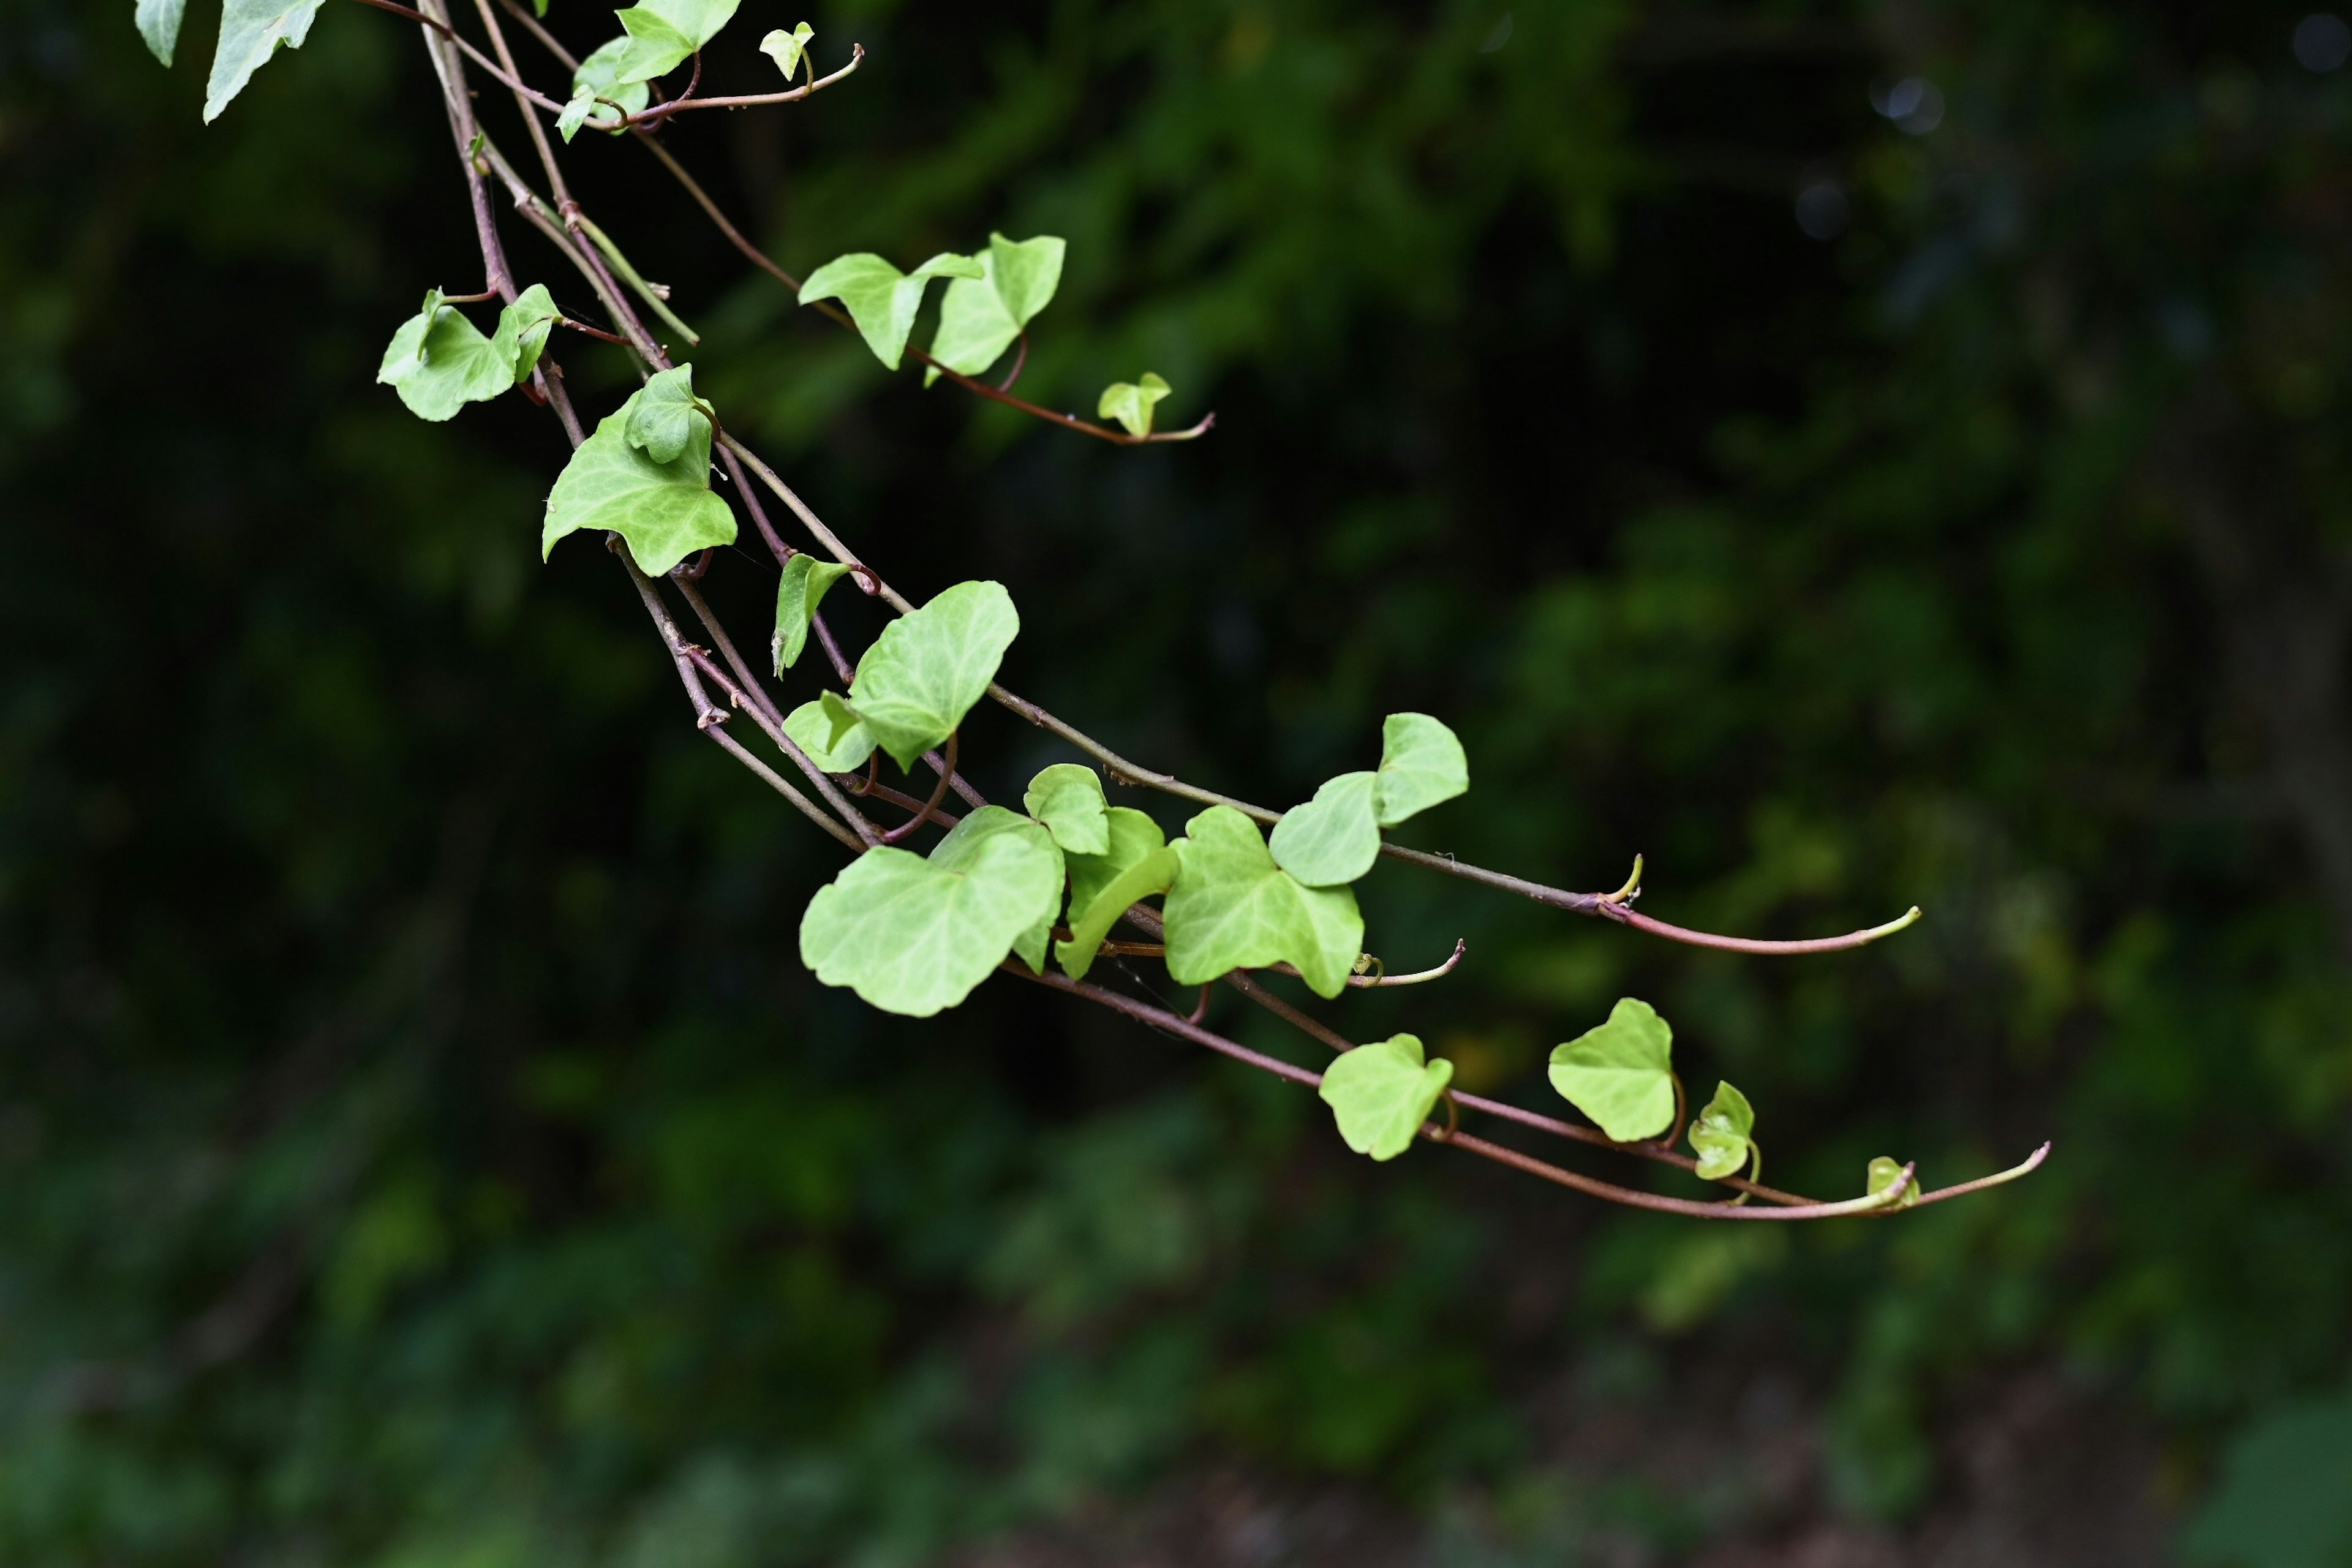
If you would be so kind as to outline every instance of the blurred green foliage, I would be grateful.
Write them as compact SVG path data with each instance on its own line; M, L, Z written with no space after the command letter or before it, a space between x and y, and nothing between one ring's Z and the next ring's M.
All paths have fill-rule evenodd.
M1824 1394L1837 1506L1899 1519L1935 1494L1942 1412L1987 1368L2055 1363L2171 1435L2180 1495L2222 1478L2190 1545L2252 1568L2330 1562L2329 1469L2264 1463L2339 1416L2351 1273L2352 477L2343 442L2352 86L2296 62L2294 8L1973 3L1729 6L1276 3L837 5L813 15L821 68L859 38L870 63L815 103L667 133L790 267L868 247L908 263L1004 232L1068 236L1068 268L1022 386L1064 407L1149 363L1219 430L1185 450L1104 450L899 377L740 265L631 146L584 136L570 154L583 198L706 332L709 395L915 597L973 575L1008 583L1027 622L1007 679L1135 757L1276 804L1362 756L1384 711L1433 711L1465 737L1475 789L1403 837L1576 887L1613 887L1638 847L1662 918L1786 935L1929 913L1882 949L1787 965L1683 952L1384 866L1362 888L1375 948L1399 968L1471 948L1444 985L1342 1003L1356 1038L1413 1028L1476 1089L1541 1099L1543 1054L1637 991L1672 1017L1691 1073L1736 1077L1770 1121L1775 1178L1846 1194L1874 1153L1915 1155L1931 1185L2059 1142L2047 1171L1988 1200L1768 1240L1605 1214L1424 1150L1379 1170L1344 1154L1312 1098L1002 985L920 1026L877 1016L800 971L791 931L835 852L698 740L628 594L592 550L534 563L536 517L562 442L516 398L427 428L369 379L383 340L425 289L478 287L457 178L416 45L397 18L336 7L206 132L195 72L157 70L120 5L0 0L0 1554L13 1563L898 1563L1148 1487L1211 1454L1380 1489L1508 1562L1551 1551L1563 1510L1687 1545L1705 1510L1554 1466L1523 1395L1553 1371L1641 1334L1669 1364L1721 1342ZM1003 720L966 738L995 798L1061 755ZM709 590L755 626L776 584L738 553ZM620 366L562 343L575 390L609 408ZM560 0L551 23L587 47L609 19ZM525 236L518 262L587 314Z

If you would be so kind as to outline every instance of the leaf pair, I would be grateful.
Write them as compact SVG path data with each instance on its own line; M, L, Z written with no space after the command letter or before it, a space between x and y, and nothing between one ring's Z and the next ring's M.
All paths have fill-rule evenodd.
M872 352L888 370L898 369L929 280L937 277L978 279L986 274L979 261L949 252L935 256L908 274L874 253L856 253L839 258L817 268L803 285L797 299L804 305L833 298L841 301Z
M812 26L803 20L791 30L774 29L764 36L757 47L774 60L788 84L805 62L808 66L810 78L814 81L814 64L807 47L814 33Z
M827 769L840 773L862 764L877 744L904 768L909 770L923 752L943 742L987 689L1019 628L1019 616L1002 584L969 581L950 587L919 608L889 623L859 661L847 700L829 691L787 718L787 732ZM821 748L810 748L803 735L824 741Z
M1648 1004L1633 998L1619 999L1606 1023L1553 1049L1548 1075L1555 1089L1613 1141L1625 1142L1654 1138L1673 1126L1676 1091L1671 1064L1672 1028ZM1744 1094L1727 1082L1719 1082L1715 1094L1693 1122L1687 1138L1698 1160L1696 1173L1704 1179L1719 1181L1761 1157L1752 1137L1755 1113Z
M1211 983L1233 970L1288 963L1298 970L1312 990L1328 998L1339 995L1360 952L1364 925L1351 889L1310 888L1277 865L1256 825L1236 809L1218 805L1191 819L1185 837L1175 842L1179 870L1164 905L1168 969L1179 984Z
M378 382L393 385L404 405L419 417L435 422L449 419L467 403L490 400L531 374L553 324L563 318L544 287L535 284L501 310L494 332L487 337L436 289L427 293L422 310L396 330L381 361Z
M1104 389L1097 401L1097 417L1115 420L1138 438L1151 434L1156 405L1171 395L1171 387L1159 374L1146 372L1137 383L1114 383Z
M1396 826L1430 806L1467 792L1466 759L1456 736L1438 720L1422 713L1390 714L1383 723L1383 753L1379 771L1345 773L1326 782L1310 802L1286 814L1274 831L1270 847L1276 861L1309 887L1332 887L1351 882L1370 870L1380 851L1381 827Z
M1050 302L1058 287L1066 247L1061 238L1046 235L1018 242L992 233L988 249L971 257L941 252L908 274L872 252L845 255L816 268L803 286L798 299L804 305L829 299L840 300L873 353L887 369L898 370L930 279L950 279L930 353L940 363L960 374L977 375L999 359L1030 321Z
M663 575L697 550L733 542L736 522L728 503L710 491L709 479L712 424L691 393L690 364L656 375L604 421L573 455L549 495L542 531L543 557L559 539L583 529L607 529L625 539L640 570L652 576Z

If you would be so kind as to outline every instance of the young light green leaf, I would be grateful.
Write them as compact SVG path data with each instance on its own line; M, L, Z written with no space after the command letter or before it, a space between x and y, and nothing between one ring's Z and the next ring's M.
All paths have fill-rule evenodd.
M942 300L939 328L930 351L934 359L959 374L976 376L994 363L1056 292L1066 247L1062 238L1046 235L1018 243L992 232L989 248L976 256L983 271L979 278L960 278L950 283Z
M864 766L876 747L870 731L854 721L845 732L838 731L822 699L804 702L785 717L784 731L818 768L829 773L847 773Z
M1717 1180L1735 1174L1747 1164L1755 1147L1751 1136L1754 1121L1753 1110L1744 1094L1727 1081L1720 1081L1714 1095L1692 1123L1687 1141L1699 1160L1695 1173L1703 1179Z
M816 269L803 285L797 299L803 305L835 298L846 308L869 348L887 369L898 370L929 280L936 277L975 279L984 276L981 262L948 252L933 257L911 273L902 273L887 259L871 253L855 253L835 258Z
M226 0L202 117L207 124L216 119L278 47L299 48L324 0Z
M177 38L184 16L186 0L137 0L136 25L141 35L159 61L168 68L172 65Z
M1168 383L1154 373L1145 373L1137 384L1115 383L1106 388L1098 398L1097 417L1115 419L1132 435L1139 437L1151 433L1155 405L1171 393Z
M922 1018L961 1003L1042 920L1049 930L1063 886L1060 857L1047 834L1002 808L985 808L966 820L926 858L888 846L866 851L811 900L800 928L801 958L824 984L850 987L867 1003L887 1011ZM965 832L990 809L1028 829L1024 832L985 826Z
M1866 1168L1866 1194L1874 1196L1889 1190L1904 1174L1905 1163L1886 1155L1872 1158ZM1913 1179L1895 1204L1895 1207L1909 1207L1919 1200L1920 1186L1915 1171Z
M1034 777L1024 795L1024 806L1031 816L1046 826L1065 851L1095 856L1108 854L1110 845L1108 809L1100 779L1093 769L1071 763L1050 765Z
M944 742L987 689L1021 623L1009 595L1001 584L982 581L955 584L914 612L891 622L860 659L848 702L902 769L909 769L923 752Z
M609 105L597 102L599 98L616 103L632 114L643 111L650 99L650 87L644 81L622 83L617 77L633 47L633 40L626 35L605 43L581 61L573 74L572 96L559 117L558 128L567 143L583 123L617 132L622 127L622 118Z
M554 324L564 318L544 285L534 285L521 291L514 301L503 308L494 337L512 342L516 347L514 380L517 384L529 379L538 363Z
M682 452L670 463L657 463L630 442L625 432L642 391L604 419L572 458L549 496L542 532L543 557L558 540L582 529L608 529L622 535L642 572L660 577L696 550L734 542L737 528L731 510L709 489L709 426L698 419Z
M630 40L630 47L620 61L614 78L622 84L646 82L676 68L709 42L734 16L740 0L641 0L640 4L616 14Z
M1045 954L1056 917L1061 913L1064 870L1064 855L1042 826L1004 807L981 806L964 817L931 851L930 863L949 871L963 871L974 861L986 842L1002 836L1013 836L1034 847L1041 845L1051 858L1053 877L1052 891L1038 909L1035 919L1014 938L1012 947L1034 973L1044 973Z
M1573 1040L1556 1047L1549 1057L1549 1078L1556 1090L1597 1124L1613 1141L1633 1142L1667 1131L1675 1117L1675 1096L1671 1073L1671 1028L1646 1002L1625 997L1617 1002L1607 1022Z
M1318 888L1346 885L1366 874L1379 856L1381 838L1373 806L1376 775L1367 771L1339 774L1319 787L1311 802L1287 811L1270 834L1270 849L1275 860L1305 885Z
M779 676L796 662L804 647L813 618L830 586L849 571L848 567L803 552L794 553L783 566L777 596L775 625L771 647L775 675Z
M516 338L503 328L496 337L484 336L457 309L444 304L437 289L427 294L424 309L396 330L380 363L378 383L392 385L411 412L428 421L446 421L465 404L494 398L514 384L518 353Z
M787 82L791 81L807 57L807 45L813 37L814 28L803 20L788 32L782 29L772 30L760 41L759 49L773 58Z
M1459 741L1446 725L1427 714L1407 712L1388 715L1383 725L1383 750L1373 802L1379 826L1391 827L1433 805L1466 793L1468 786L1466 758Z
M1066 853L1071 885L1071 909L1083 911L1090 908L1102 890L1130 867L1165 845L1164 836L1155 820L1144 813L1129 807L1112 806L1106 809L1108 851L1103 854Z
M1263 967L1286 961L1297 968L1314 991L1327 998L1339 995L1362 947L1362 920L1349 889L1308 889L1276 864L1255 823L1230 806L1211 806L1188 823L1188 836L1172 846L1180 855L1181 871L1166 902L1167 961L1171 978L1183 984L1207 984L1235 969Z
M1055 944L1055 956L1073 979L1083 979L1091 966L1107 934L1127 910L1142 898L1167 891L1180 868L1176 851L1163 847L1142 857L1100 889L1073 920L1071 939ZM1073 911L1082 909L1073 899Z
M651 376L632 402L633 406L625 431L627 440L657 464L674 463L684 451L698 428L704 430L707 450L709 422L692 389L692 364L686 363Z
M1442 1058L1424 1063L1423 1042L1412 1034L1399 1034L1386 1040L1364 1044L1343 1053L1326 1068L1318 1094L1333 1110L1339 1132L1350 1149L1380 1162L1393 1159L1409 1148L1453 1077L1453 1064Z

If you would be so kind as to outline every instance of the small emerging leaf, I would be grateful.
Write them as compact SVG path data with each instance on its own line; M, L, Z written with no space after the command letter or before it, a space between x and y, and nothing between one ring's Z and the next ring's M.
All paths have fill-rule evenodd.
M167 68L172 65L177 38L183 21L186 0L137 0L136 25L142 37L159 61Z
M1023 803L1030 816L1045 825L1066 852L1091 855L1106 855L1110 847L1108 809L1100 779L1092 768L1072 763L1056 763L1040 772L1031 782Z
M1006 589L995 582L967 582L949 588L920 608L890 623L860 659L848 702L902 769L910 769L922 752L944 742L992 681L1003 654L1019 632L1020 620Z
M1866 1195L1877 1195L1889 1190L1904 1174L1904 1163L1886 1156L1872 1158L1866 1168ZM1900 1198L1895 1201L1895 1207L1907 1207L1918 1202L1920 1185L1915 1173Z
M1721 1081L1711 1100L1694 1121L1687 1139L1698 1160L1696 1173L1704 1180L1717 1180L1737 1173L1748 1161L1755 1147L1751 1137L1754 1122L1753 1110L1744 1094L1727 1081Z
M617 103L632 114L642 112L650 101L650 87L644 81L623 83L618 76L633 47L633 40L626 35L608 41L581 61L574 72L572 96L558 120L558 129L568 142L583 123L616 132L622 128L621 117L608 105L594 101L600 98Z
M694 551L734 542L736 521L727 502L709 489L710 430L707 421L697 420L684 449L669 463L657 463L630 442L626 433L642 390L600 423L593 436L576 450L549 495L542 531L543 557L559 539L583 529L605 529L621 534L641 571L654 577L665 574Z
M992 232L989 248L975 257L982 270L979 278L959 278L950 283L942 300L939 328L930 350L933 358L956 373L976 376L994 363L1056 292L1066 246L1059 237L1045 236L1016 243Z
M818 768L827 773L846 773L864 766L876 747L871 732L861 724L853 722L845 732L838 731L822 699L802 704L785 718L784 731Z
M1453 1077L1452 1064L1443 1058L1424 1063L1422 1040L1411 1034L1400 1034L1389 1039L1360 1046L1343 1053L1326 1069L1318 1094L1333 1110L1339 1132L1350 1149L1380 1162L1393 1159L1409 1148Z
M1607 1022L1573 1040L1556 1047L1549 1057L1549 1079L1556 1090L1597 1124L1609 1138L1622 1142L1650 1138L1668 1130L1674 1120L1675 1095L1671 1073L1671 1028L1646 1002L1624 997L1616 1003Z
M1339 995L1362 948L1362 920L1349 889L1309 889L1276 864L1256 825L1237 810L1218 805L1192 818L1185 837L1175 843L1181 868L1164 907L1169 972L1180 984L1205 984L1234 970L1288 963L1299 970L1312 990L1328 998Z
M255 72L268 60L278 47L299 48L324 0L224 0L222 17L202 118L210 124L244 89Z
M803 305L836 298L849 312L869 348L887 369L898 370L929 280L937 277L980 279L986 271L978 260L947 252L935 256L908 275L884 258L869 252L842 256L817 268L802 286L798 298Z
M778 592L772 647L774 673L778 676L795 663L805 645L812 621L828 588L850 570L847 566L803 552L794 553L783 566Z
M1346 886L1368 872L1379 856L1381 836L1374 814L1375 773L1361 772L1339 774L1319 787L1311 802L1288 811L1273 828L1269 847L1276 861L1307 887Z
M740 0L643 0L616 15L631 44L617 66L616 81L625 84L646 82L672 71L711 40L734 16Z
M635 398L625 433L631 446L642 448L652 461L663 464L675 462L685 450L698 427L708 429L709 421L695 396L692 387L690 363L650 376Z
M1444 723L1426 714L1405 712L1388 715L1383 725L1383 751L1373 803L1380 826L1394 826L1425 809L1465 794L1468 788L1466 757L1457 738Z
M1130 907L1144 897L1166 892L1180 869L1176 851L1163 847L1141 858L1103 888L1072 921L1072 938L1055 944L1055 954L1064 970L1075 979L1084 979L1109 930ZM1073 900L1074 912L1080 907Z
M786 81L790 82L807 56L807 46L814 35L814 28L803 20L788 32L782 29L772 30L760 41L759 49L774 59Z
M1151 433L1155 405L1171 393L1169 384L1155 373L1145 373L1137 384L1115 383L1106 388L1098 400L1097 417L1115 419L1133 436L1140 437Z
M514 301L503 308L495 336L513 341L517 349L514 379L518 384L529 378L537 365L554 324L564 318L544 285L534 285L521 291Z
M1111 806L1106 812L1108 848L1106 854L1066 853L1071 885L1071 909L1082 911L1089 909L1104 889L1132 865L1165 846L1164 835L1153 817L1129 807Z

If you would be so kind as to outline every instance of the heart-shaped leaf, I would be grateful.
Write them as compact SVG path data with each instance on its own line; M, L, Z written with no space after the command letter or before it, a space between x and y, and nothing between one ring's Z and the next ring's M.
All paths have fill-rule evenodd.
M1074 979L1084 979L1110 928L1141 898L1167 891L1180 868L1176 851L1163 847L1144 856L1113 879L1072 921L1072 938L1055 945L1055 958ZM1080 909L1074 899L1071 908L1076 912Z
M622 83L640 83L667 74L709 43L734 16L740 0L642 0L639 4L616 15L632 45L619 63L615 79Z
M1549 1078L1556 1090L1599 1126L1613 1141L1633 1142L1667 1131L1674 1120L1675 1095L1671 1072L1671 1028L1646 1002L1625 997L1617 1002L1607 1022L1571 1041L1556 1047L1549 1058Z
M408 409L421 418L437 422L451 418L465 404L494 398L514 384L519 348L514 335L502 329L496 336L486 336L456 308L443 303L438 289L427 294L423 310L402 324L390 342L380 363L378 382L392 385Z
M549 495L542 533L543 557L559 539L583 529L608 529L622 535L641 571L660 577L696 550L734 542L736 521L726 502L709 489L709 427L698 419L684 449L672 462L657 463L628 440L626 431L640 392L599 424L594 433L577 449Z
M141 36L162 64L172 66L177 38L184 16L186 0L137 0L135 22Z
M256 71L268 61L278 47L299 48L324 0L224 0L221 21L202 118L210 124L243 89Z
M1145 373L1137 384L1115 383L1105 388L1098 400L1097 417L1115 419L1132 435L1139 437L1150 434L1156 405L1171 394L1171 387L1165 380L1154 373Z
M1014 938L1013 949L1034 973L1042 973L1053 928L1063 909L1064 855L1042 826L1004 807L981 806L963 818L930 852L931 864L955 872L968 868L986 843L1001 837L1014 837L1032 846L1042 846L1053 863L1053 883L1050 896L1044 900L1034 921Z
M1155 820L1142 811L1113 805L1106 810L1108 849L1101 855L1072 852L1066 854L1071 884L1071 909L1081 911L1089 909L1101 891L1128 868L1165 845L1164 836Z
M1014 243L1001 234L992 234L990 247L975 258L983 270L979 278L960 278L950 283L942 300L939 328L930 351L933 358L957 373L975 376L989 368L1007 349L1029 321L1050 301L1057 288L1065 256L1065 240L1049 235Z
M800 929L802 960L825 984L848 987L877 1008L910 1016L929 1016L961 1003L1023 939L1034 933L1041 963L1044 937L1058 907L1062 883L1061 856L1044 829L1002 808L984 808L967 818L925 858L888 846L867 850L810 901ZM987 819L991 811L1012 826Z
M888 624L860 660L847 701L886 751L906 770L927 750L942 742L986 691L1019 627L1019 617L1005 589L995 582L967 582L949 588L923 606Z
M784 669L793 666L803 649L811 625L821 601L833 584L850 571L848 567L803 552L795 553L784 563L779 586L772 651L775 675L781 677Z
M1400 1034L1386 1040L1366 1044L1343 1053L1326 1069L1318 1094L1333 1109L1339 1133L1351 1150L1381 1162L1395 1158L1410 1146L1452 1079L1453 1064L1442 1058L1424 1063L1423 1042L1412 1034Z
M1427 714L1405 712L1388 715L1383 725L1383 751L1372 802L1380 826L1392 826L1433 805L1466 793L1468 786L1466 757L1457 738L1446 725Z
M947 252L935 256L910 273L901 273L893 264L873 253L856 253L835 258L813 271L797 296L803 305L835 298L847 309L867 345L887 369L898 370L929 280L936 276L976 279L985 275L980 261Z
M802 704L785 717L784 731L818 768L828 773L847 773L864 766L875 749L873 733L853 717L845 731L837 726L823 698Z
M692 364L687 363L651 376L632 402L625 434L630 445L640 448L656 464L673 463L685 451L698 425L707 428L709 422L692 390Z
M1188 823L1187 837L1172 846L1180 855L1180 872L1164 905L1168 971L1180 984L1207 984L1234 970L1289 962L1319 995L1339 995L1361 949L1362 921L1351 889L1307 888L1276 864L1255 822L1230 806L1210 807Z
M1034 775L1024 797L1028 814L1046 826L1065 851L1088 855L1107 855L1110 847L1108 809L1100 779L1092 768L1072 763L1056 763Z
M758 46L761 52L767 54L773 59L788 84L795 75L807 55L807 46L814 34L810 23L803 21L789 31L775 28L764 36Z
M567 143L583 123L617 132L622 127L622 120L607 104L596 102L599 98L618 104L631 114L642 112L650 101L650 87L646 81L620 82L619 75L634 47L634 40L625 35L605 43L581 61L573 74L572 97L558 119L558 128Z
M1276 861L1305 885L1318 888L1348 885L1369 871L1378 857L1381 839L1374 814L1375 773L1360 772L1340 774L1321 785L1310 802L1286 812L1270 835L1270 850Z
M1693 1122L1687 1139L1698 1160L1696 1173L1703 1179L1717 1180L1737 1173L1749 1160L1755 1147L1752 1138L1754 1110L1743 1093L1724 1080Z

